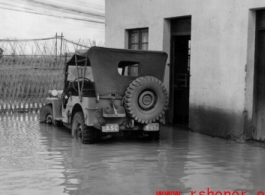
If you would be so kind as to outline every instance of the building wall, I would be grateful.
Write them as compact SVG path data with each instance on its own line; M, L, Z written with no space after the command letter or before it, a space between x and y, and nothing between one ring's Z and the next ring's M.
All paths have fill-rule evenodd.
M192 130L210 135L225 137L230 136L238 136L244 133L250 138L253 128L252 120L253 110L253 86L254 64L255 32L255 9L265 8L265 2L261 0L221 0L166 0L162 1L156 0L112 0L106 2L106 34L105 39L107 47L122 48L126 48L126 29L140 28L145 27L149 27L149 50L163 50L170 54L170 19L185 16L192 16L191 44L191 60L190 69L191 73L190 82L190 111L189 126ZM165 76L165 84L169 89L169 69L167 65ZM170 63L170 56L167 62Z

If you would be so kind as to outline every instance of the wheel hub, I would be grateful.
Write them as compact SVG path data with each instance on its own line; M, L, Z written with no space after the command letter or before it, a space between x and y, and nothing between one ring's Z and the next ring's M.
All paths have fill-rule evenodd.
M81 124L77 124L76 128L75 132L76 130L76 138L81 139L82 137L82 128Z
M155 102L155 98L156 100L154 92L150 91L144 91L139 97L138 101L139 105L142 109L150 109L154 106Z
M149 105L152 101L152 97L148 95L147 95L143 97L143 104L145 105Z
M46 115L46 124L52 124L52 116L53 115L50 114Z

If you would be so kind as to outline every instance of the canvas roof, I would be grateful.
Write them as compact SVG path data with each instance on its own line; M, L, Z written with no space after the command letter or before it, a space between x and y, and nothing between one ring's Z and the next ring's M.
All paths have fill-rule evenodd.
M115 94L123 96L127 88L131 82L137 78L137 77L120 75L118 71L118 67L130 64L138 63L141 69L141 73L138 77L143 76L154 76L163 82L166 61L167 59L167 55L165 52L155 51L142 51L138 50L118 49L99 47L92 47L86 50L80 50L76 51L74 55L67 63L68 66L75 65L75 59L79 60L81 59L88 58L87 66L91 66L93 74L95 85L96 93L100 95L104 95ZM77 65L84 65L84 62L82 62Z

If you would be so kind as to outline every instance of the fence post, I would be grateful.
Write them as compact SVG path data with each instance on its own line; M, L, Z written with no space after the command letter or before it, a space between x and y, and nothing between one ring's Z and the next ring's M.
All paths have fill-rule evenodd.
M63 37L63 33L61 33L61 40L60 53L60 60L61 62L62 52L62 47Z
M55 47L55 51L56 61L57 63L57 32L56 34L56 38Z

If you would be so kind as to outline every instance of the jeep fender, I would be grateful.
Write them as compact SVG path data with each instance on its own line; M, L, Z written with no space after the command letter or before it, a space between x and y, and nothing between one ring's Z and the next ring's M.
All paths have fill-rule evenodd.
M78 103L76 103L73 108L71 114L70 121L71 119L70 123L72 123L72 119L73 119L75 113L80 112L82 112L84 114L85 124L88 126L92 126L94 125L95 109L88 109L84 108L84 104L83 106Z
M62 118L61 101L59 98L55 98L51 97L53 98L46 98L46 103L47 101L46 105L49 104L52 106L53 115L53 119L56 120L60 120Z

